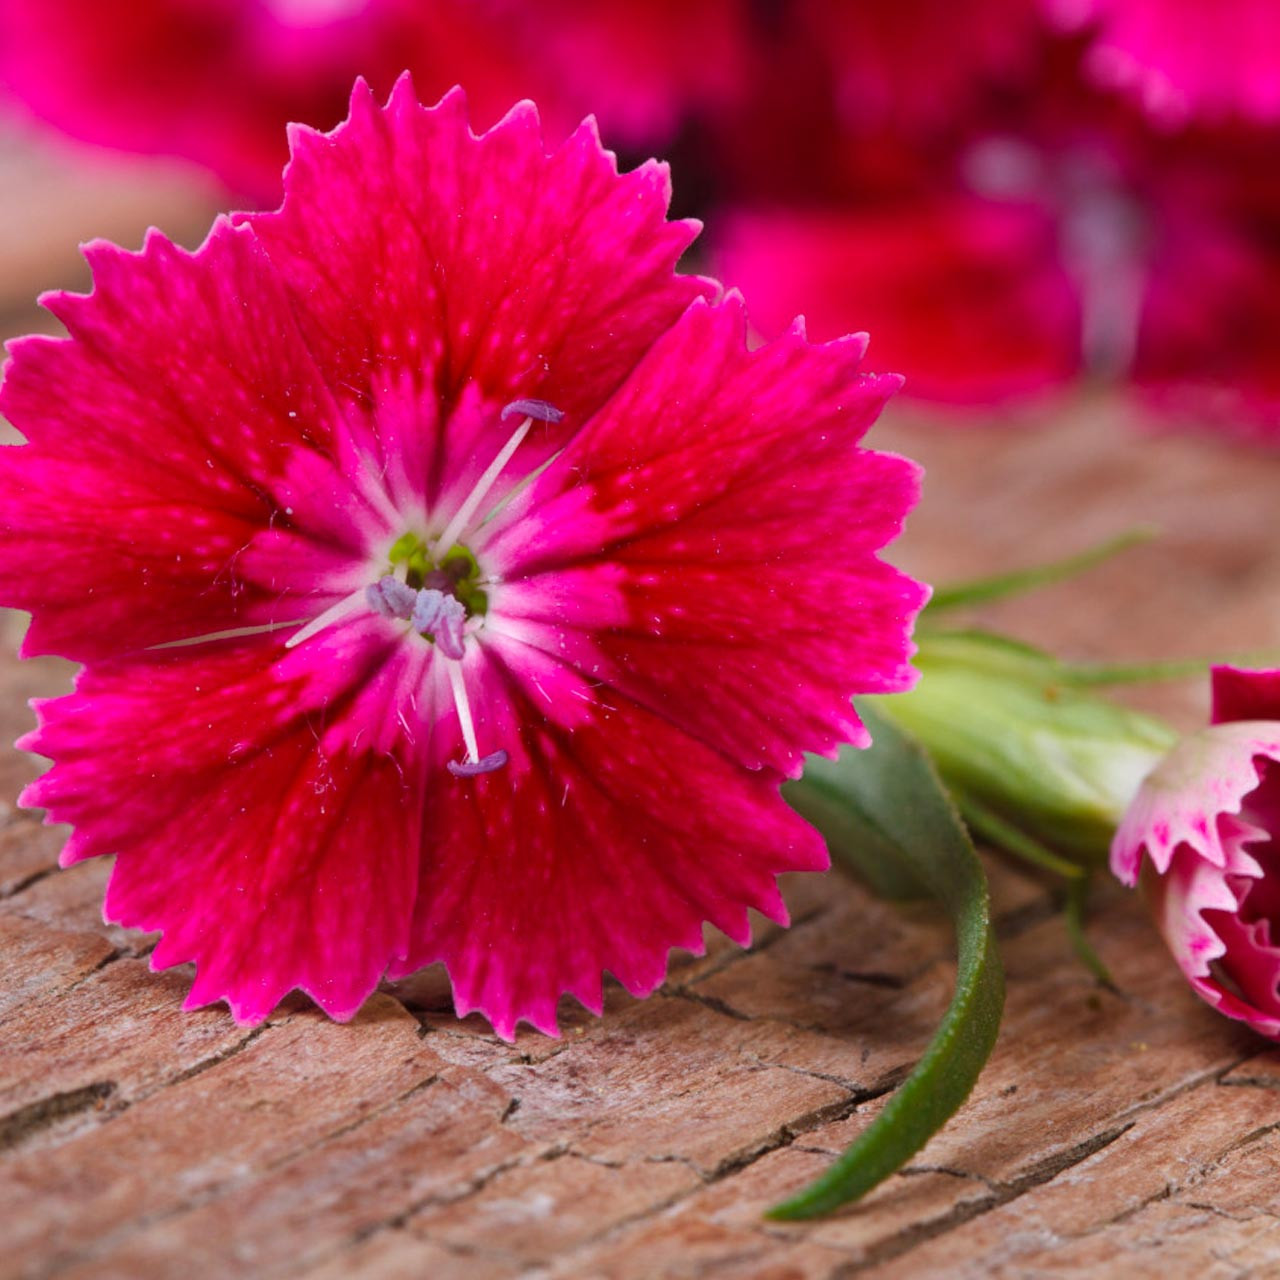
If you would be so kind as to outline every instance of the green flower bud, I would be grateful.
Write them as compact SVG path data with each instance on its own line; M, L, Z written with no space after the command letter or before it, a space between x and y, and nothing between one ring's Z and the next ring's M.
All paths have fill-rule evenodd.
M1035 650L990 633L968 632L922 635L916 663L922 677L913 692L876 699L881 711L923 744L963 810L978 805L1044 845L1076 861L1103 863L1118 823L1143 780L1176 741L1177 734L1163 722L1097 697L1071 679L1071 669Z

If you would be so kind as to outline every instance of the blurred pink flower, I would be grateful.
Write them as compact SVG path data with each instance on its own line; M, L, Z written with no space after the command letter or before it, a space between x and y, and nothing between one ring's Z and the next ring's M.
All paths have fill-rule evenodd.
M917 131L961 129L997 90L1027 87L1037 74L1040 48L1047 33L1031 0L969 0L964 4L940 0L791 0L789 20L810 40L832 76L836 114L853 130L886 129L909 136Z
M590 0L553 0L533 6L518 0L0 0L0 84L39 116L71 135L102 146L188 158L212 170L238 193L272 205L278 200L285 124L295 121L327 129L340 118L357 74L382 91L406 68L430 96L457 84L467 92L474 117L488 125L521 95L537 99L549 135L563 137L589 112L597 115L611 137L643 149L666 145L692 114L713 109L724 111L748 93L756 27L744 0L649 0L601 5Z
M1183 740L1147 778L1121 824L1112 847L1111 869L1130 886L1141 880L1159 928L1196 993L1224 1014L1243 1021L1266 1036L1280 1037L1280 793L1280 671L1246 671L1223 667L1215 668L1213 726Z
M816 338L841 333L851 315L866 316L875 334L876 350L889 366L909 368L908 390L913 397L979 407L1025 396L1069 379L1079 367L1079 295L1056 254L1056 227L1036 204L996 203L958 194L926 200L888 201L881 207L805 211L777 208L725 214L720 223L718 269L751 299L753 316L766 334L781 331L804 298L809 329Z
M596 114L607 136L641 149L667 146L687 120L703 113L726 114L741 106L749 94L760 32L749 0L541 0L504 0L504 21L520 32L522 48L538 63L554 92L579 115Z
M1084 67L1097 85L1131 93L1154 119L1167 126L1180 126L1193 119L1218 120L1237 118L1270 123L1280 122L1280 6L1270 0L1099 0L1042 0L1049 17L1065 30L1084 29L1091 38Z
M467 91L476 121L490 125L517 98L549 88L495 15L495 0L0 0L0 84L34 113L75 138L118 149L183 157L213 170L235 193L272 206L279 201L281 171L287 157L283 128L292 121L329 129L341 119L357 74L384 93L404 69L411 70L425 93L436 97L457 83Z
M34 613L24 649L87 662L73 695L45 703L25 745L55 761L22 799L75 826L63 862L117 852L105 913L126 926L163 930L153 965L197 964L190 1006L226 999L239 1021L260 1022L292 987L348 1018L382 977L445 961L460 1014L479 1009L508 1038L521 1018L552 1033L562 991L599 1011L605 968L638 995L661 982L672 946L701 951L704 919L746 944L749 906L785 921L775 875L827 864L822 839L779 798L779 782L800 772L804 755L867 739L848 698L910 686L910 627L926 591L878 559L917 496L916 468L857 446L899 379L861 372L862 340L811 345L798 330L749 352L740 300L672 269L697 227L666 221L668 173L654 162L622 176L588 124L548 156L528 104L479 139L468 130L460 92L424 111L404 78L384 110L358 85L348 121L328 136L296 129L281 211L220 220L193 255L153 233L139 254L91 245L95 292L45 299L70 335L15 343L0 408L31 443L0 450L0 600Z
M905 375L908 397L976 407L1062 389L1087 376L1125 385L1163 418L1215 427L1272 444L1280 442L1280 374L1271 353L1280 324L1280 199L1267 157L1275 140L1252 132L1159 134L1122 108L1101 102L1069 83L1025 103L1023 119L989 117L988 126L922 151L869 140L824 138L810 169L823 172L822 186L742 195L716 224L714 263L726 282L743 289L766 336L803 309L817 338L845 331L855 319L877 334L877 349Z
M196 159L259 205L276 203L286 119L325 127L337 121L357 71L382 92L406 66L430 96L460 82L480 123L489 124L518 96L536 98L549 137L562 138L585 113L597 113L610 137L643 154L657 147L675 156L685 209L715 213L715 269L746 291L763 334L780 334L802 310L818 339L869 326L883 358L906 375L906 395L942 404L1004 407L1099 379L1128 390L1160 421L1182 421L1275 444L1280 438L1280 374L1273 341L1280 328L1280 184L1272 175L1280 121L1280 8L1267 0L990 0L615 0L170 0L0 0L0 81L38 113L90 141ZM1152 112L1096 83L1124 66Z

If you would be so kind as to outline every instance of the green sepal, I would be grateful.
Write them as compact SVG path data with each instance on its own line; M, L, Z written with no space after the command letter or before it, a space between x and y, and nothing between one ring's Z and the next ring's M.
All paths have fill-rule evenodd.
M1104 860L1115 829L1141 782L1176 742L1175 732L1161 721L1109 701L1077 685L1064 665L1037 649L981 630L922 634L916 662L921 677L913 691L876 700L882 712L923 744L950 790L1068 859L1096 865Z
M954 995L945 1016L918 1065L860 1137L809 1188L767 1212L775 1219L801 1219L828 1213L862 1196L897 1170L937 1132L968 1097L996 1041L1004 1002L1003 976L991 927L989 894L981 863L941 782L921 747L867 702L859 701L858 710L875 743L865 751L846 749L836 762L810 757L803 779L786 787L787 800L822 830L834 859L872 881L897 886L899 897L926 894L943 905L955 924L959 964Z

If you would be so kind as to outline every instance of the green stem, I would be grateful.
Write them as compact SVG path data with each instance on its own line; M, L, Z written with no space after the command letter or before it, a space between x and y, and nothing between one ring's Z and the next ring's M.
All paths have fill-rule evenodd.
M1079 865L1053 852L1046 846L1024 832L972 797L952 791L952 797L958 810L973 833L982 840L1030 864L1071 881L1082 880L1087 873Z
M1073 949L1080 962L1104 985L1115 991L1115 985L1109 970L1085 934L1084 921L1090 880L1086 877L1068 884L1064 910L1064 923Z
M1110 559L1129 548L1151 540L1159 535L1159 530L1151 526L1136 526L1096 546L1056 561L1026 569L968 581L936 589L926 611L930 614L957 607L978 604L1022 594L1080 574Z
M1270 648L1219 656L1138 663L1100 664L1059 662L1057 674L1062 683L1077 686L1115 686L1178 680L1200 677L1213 665L1258 666L1273 666L1280 662L1280 649Z

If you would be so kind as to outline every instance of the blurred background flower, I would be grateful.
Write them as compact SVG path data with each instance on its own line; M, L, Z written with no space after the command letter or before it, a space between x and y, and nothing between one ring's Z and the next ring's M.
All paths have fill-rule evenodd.
M1205 425L1263 442L1280 442L1280 190L1280 6L1262 0L977 0L962 6L942 0L553 0L533 6L512 0L0 0L0 74L11 120L36 120L95 147L182 159L187 169L155 169L202 200L271 207L279 197L285 121L333 127L357 73L382 93L406 67L427 99L461 82L483 127L523 95L535 98L554 138L594 111L606 141L634 161L657 151L672 158L685 212L708 216L708 266L746 291L763 336L773 336L804 311L815 339L868 329L876 364L903 371L915 400L1025 418L1091 381L1124 388L1146 417ZM197 170L216 176L225 194L198 187Z

